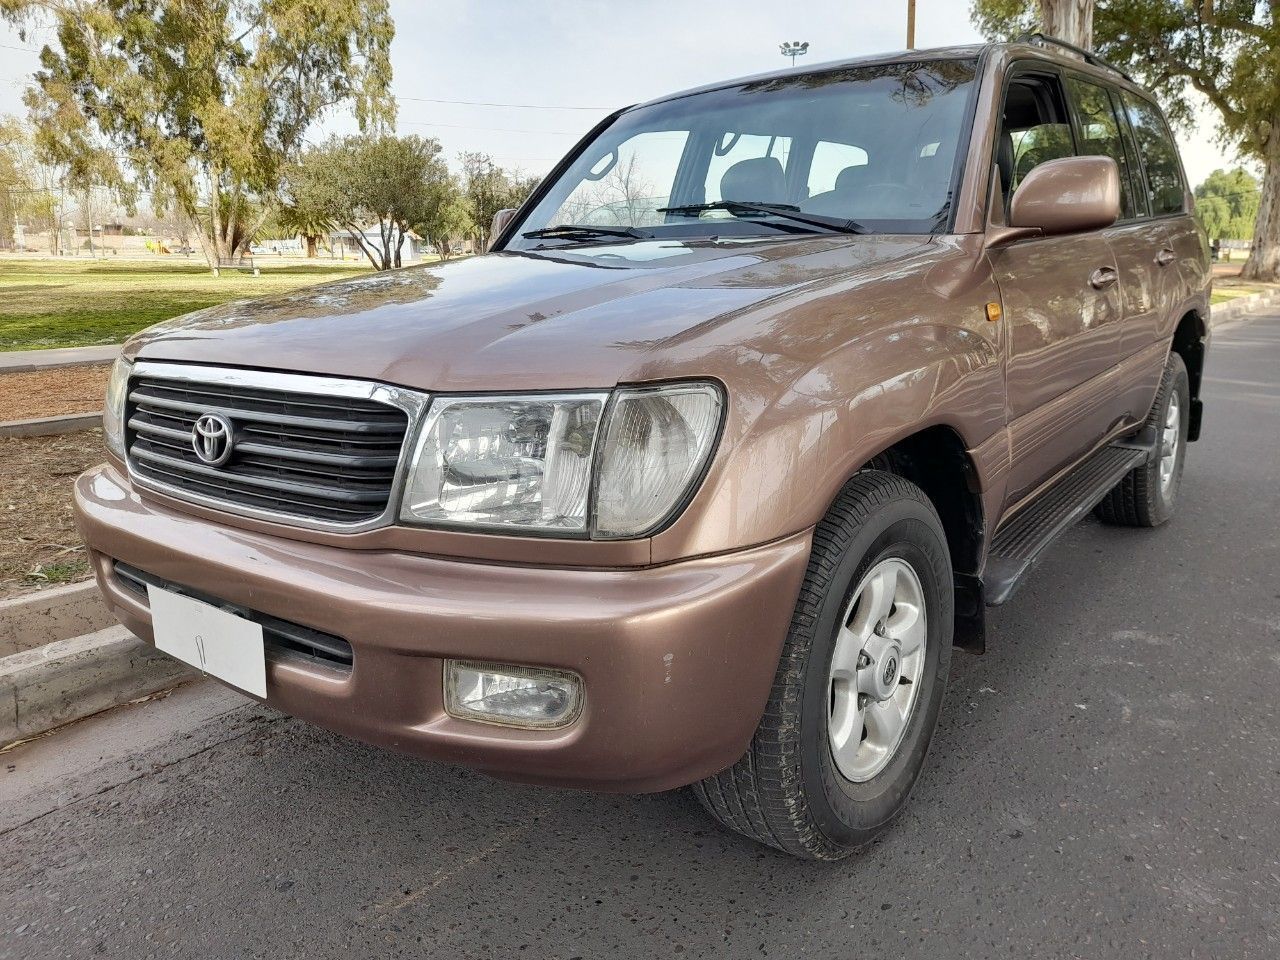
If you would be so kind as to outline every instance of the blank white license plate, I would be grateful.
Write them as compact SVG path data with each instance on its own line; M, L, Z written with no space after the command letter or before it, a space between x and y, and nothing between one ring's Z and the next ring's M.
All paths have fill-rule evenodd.
M184 662L261 698L266 698L266 675L263 633L261 625L199 601L148 584L148 593L156 647Z

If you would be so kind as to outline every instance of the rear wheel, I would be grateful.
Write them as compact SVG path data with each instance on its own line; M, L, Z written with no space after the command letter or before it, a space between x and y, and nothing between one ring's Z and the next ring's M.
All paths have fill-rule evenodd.
M1153 456L1126 475L1094 509L1098 518L1109 524L1152 528L1169 520L1173 514L1184 468L1190 408L1189 382L1184 362L1178 354L1170 353L1158 392L1144 426L1155 429L1158 444Z
M718 821L739 833L792 854L813 859L839 859L876 837L902 808L923 765L940 707L950 658L953 611L951 563L943 529L931 503L918 487L892 474L871 470L853 477L815 532L813 551L765 714L746 754L732 768L693 785L696 796Z

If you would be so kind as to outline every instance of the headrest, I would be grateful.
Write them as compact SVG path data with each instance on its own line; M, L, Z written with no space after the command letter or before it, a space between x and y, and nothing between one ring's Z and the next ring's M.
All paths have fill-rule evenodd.
M997 162L1001 184L1002 193L1007 197L1009 193L1014 171L1014 152L1011 134L1006 131L1001 131L997 146Z
M870 166L866 163L847 167L840 171L833 186L836 191L846 191L854 189L865 179Z
M785 178L781 162L776 157L762 157L739 161L727 169L721 178L720 191L721 199L748 202L783 203L786 198Z

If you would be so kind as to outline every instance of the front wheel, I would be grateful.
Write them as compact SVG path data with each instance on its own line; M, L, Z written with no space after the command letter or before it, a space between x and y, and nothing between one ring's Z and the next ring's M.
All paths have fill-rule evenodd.
M701 804L722 824L753 839L804 858L832 860L844 857L879 834L902 808L922 768L941 705L950 658L953 613L952 572L945 534L931 502L918 487L892 474L869 469L852 478L815 532L813 550L766 711L745 755L730 769L693 785Z

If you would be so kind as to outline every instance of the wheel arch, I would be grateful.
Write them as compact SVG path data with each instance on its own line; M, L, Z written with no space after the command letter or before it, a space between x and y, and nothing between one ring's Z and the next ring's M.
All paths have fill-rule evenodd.
M933 505L942 523L951 556L955 586L955 645L977 653L985 651L985 603L982 595L980 574L985 553L986 530L980 476L977 465L958 431L946 424L933 424L899 439L870 458L860 469L878 469L896 474L920 487Z
M1180 318L1173 335L1170 350L1180 356L1187 370L1191 400L1191 408L1188 426L1188 441L1199 440L1202 417L1202 405L1200 394L1208 336L1208 325L1197 310L1189 310Z

